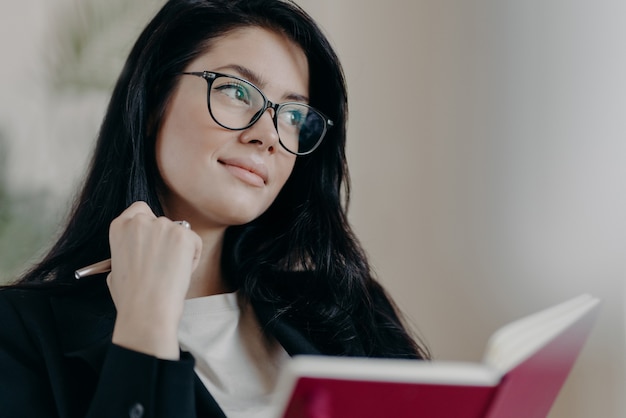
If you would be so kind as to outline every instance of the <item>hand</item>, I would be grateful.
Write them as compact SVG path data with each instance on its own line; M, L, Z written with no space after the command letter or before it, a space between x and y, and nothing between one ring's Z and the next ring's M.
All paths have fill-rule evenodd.
M117 310L117 317L113 334L113 342L127 348L168 359L177 359L179 355L177 333L187 291L192 273L197 266L202 248L202 242L199 236L192 231L164 217L157 218L144 202L135 202L111 223L109 234L112 271L106 279Z

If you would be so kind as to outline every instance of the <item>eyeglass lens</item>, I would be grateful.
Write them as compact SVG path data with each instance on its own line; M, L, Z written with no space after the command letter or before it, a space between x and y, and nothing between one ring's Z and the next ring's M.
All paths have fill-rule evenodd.
M243 129L249 127L262 115L266 102L264 96L255 86L240 79L223 76L214 79L209 90L209 109L213 118L220 124L231 129ZM289 151L296 154L305 154L314 150L325 134L326 128L326 122L323 116L314 109L307 105L294 102L280 104L274 119L281 144Z

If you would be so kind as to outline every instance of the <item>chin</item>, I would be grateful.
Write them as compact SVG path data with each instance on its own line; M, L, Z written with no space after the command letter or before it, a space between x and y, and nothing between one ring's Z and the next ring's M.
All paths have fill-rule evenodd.
M228 226L234 226L246 224L253 221L259 217L263 214L265 210L261 211L249 210L240 210L244 207L240 207L228 212L223 218L224 224Z
M261 216L270 207L273 200L268 199L268 196L262 196L250 194L239 193L235 190L229 193L217 196L213 195L207 197L201 201L196 201L194 205L196 212L210 224L225 226L231 226L242 225L251 222Z

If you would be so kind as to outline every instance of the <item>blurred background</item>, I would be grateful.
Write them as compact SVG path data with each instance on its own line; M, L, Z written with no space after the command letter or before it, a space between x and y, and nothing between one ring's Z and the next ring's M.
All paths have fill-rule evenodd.
M490 333L508 322L585 292L603 298L602 310L594 330L549 418L626 417L626 257L626 3L621 0L390 0L382 3L366 0L298 0L321 24L344 62L351 103L348 153L354 180L350 218L372 260L377 274L430 347L436 359L479 361ZM32 0L28 2L3 2L0 6L0 93L0 278L6 282L26 267L50 242L84 171L113 82L135 37L163 0Z

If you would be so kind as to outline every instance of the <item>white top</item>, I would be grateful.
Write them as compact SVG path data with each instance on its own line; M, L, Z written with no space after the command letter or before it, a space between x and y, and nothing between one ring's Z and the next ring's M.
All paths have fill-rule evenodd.
M262 332L252 306L241 304L235 292L192 299L186 301L179 329L179 341L182 349L191 353L196 361L195 371L228 418L253 417L257 418L271 416L273 411L270 405L279 370L289 356L278 342L265 336Z

